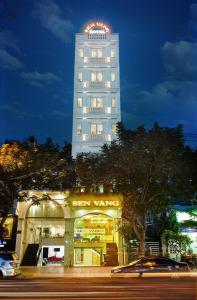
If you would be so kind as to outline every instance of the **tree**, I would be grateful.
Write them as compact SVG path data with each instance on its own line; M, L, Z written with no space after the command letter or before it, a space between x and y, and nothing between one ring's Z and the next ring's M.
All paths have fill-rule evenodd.
M3 225L6 219L7 215L13 207L13 202L16 198L19 191L32 189L43 190L58 190L72 189L75 184L75 173L73 161L71 155L71 147L66 143L64 147L60 148L57 144L53 143L52 139L48 138L45 144L38 144L34 137L30 137L22 143L15 141L8 142L0 147L0 214L1 218L0 227L0 238L2 237Z
M85 192L98 192L100 187L103 185L103 179L101 174L102 172L101 167L101 163L102 159L99 153L80 153L82 154L78 154L75 163L75 169L77 176L77 184L79 188L79 189L84 188Z
M174 201L180 195L187 192L189 184L189 179L187 175L186 165L183 160L184 143L181 125L174 128L159 127L156 122L152 129L146 130L143 125L135 130L126 130L121 122L117 129L119 140L115 141L108 145L104 145L102 152L103 158L103 163L105 167L105 173L112 188L123 195L123 218L129 221L131 228L140 244L140 254L144 256L145 250L145 241L147 229L147 224L146 219L148 210L153 214L157 214Z
M0 225L0 239L2 238L3 230L3 226L7 216L13 206L13 202L16 196L17 190L18 189L16 181L11 180L10 181L11 177L20 177L25 171L26 167L28 163L28 150L27 152L19 142L13 142L9 144L3 144L0 148L0 214L1 218Z

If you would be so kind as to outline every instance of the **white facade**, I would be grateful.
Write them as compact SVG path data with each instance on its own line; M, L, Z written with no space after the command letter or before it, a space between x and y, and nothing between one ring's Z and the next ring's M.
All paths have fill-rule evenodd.
M75 49L74 91L73 118L72 147L72 154L74 158L79 152L97 152L104 143L108 143L116 138L116 124L120 119L120 91L119 68L119 35L110 32L105 24L96 22L87 26L83 33L76 34Z

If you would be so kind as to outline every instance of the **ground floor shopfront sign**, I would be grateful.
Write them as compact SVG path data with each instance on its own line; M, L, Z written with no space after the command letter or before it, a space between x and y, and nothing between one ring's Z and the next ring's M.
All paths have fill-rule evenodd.
M86 200L88 201L82 200L83 201L78 200L74 200L73 202L72 200L72 206L75 207L118 207L120 206L120 202L117 200Z

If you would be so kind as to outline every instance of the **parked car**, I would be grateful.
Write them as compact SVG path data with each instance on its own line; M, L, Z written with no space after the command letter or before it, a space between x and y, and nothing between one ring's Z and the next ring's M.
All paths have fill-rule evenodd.
M19 265L19 260L17 254L13 252L0 252L0 276L4 277L15 276L21 273Z
M134 261L127 265L121 266L116 267L111 270L111 275L114 276L120 273L139 273L140 276L144 273L153 273L160 272L158 273L165 272L175 272L173 273L182 272L190 272L190 268L186 262L178 262L174 260L170 259L166 257L158 257L154 258L142 258L138 260Z

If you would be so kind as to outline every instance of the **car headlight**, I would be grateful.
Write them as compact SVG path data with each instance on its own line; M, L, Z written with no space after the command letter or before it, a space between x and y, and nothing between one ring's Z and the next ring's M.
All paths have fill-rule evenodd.
M117 273L122 272L122 269L116 269L112 270L112 273Z

